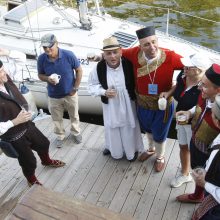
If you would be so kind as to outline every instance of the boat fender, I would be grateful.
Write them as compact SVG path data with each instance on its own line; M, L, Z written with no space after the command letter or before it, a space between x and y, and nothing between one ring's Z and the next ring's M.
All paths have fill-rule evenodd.
M26 100L28 104L30 107L30 109L29 110L36 116L38 112L34 98L32 92L28 89L26 85L25 86L23 82L20 88L20 91Z

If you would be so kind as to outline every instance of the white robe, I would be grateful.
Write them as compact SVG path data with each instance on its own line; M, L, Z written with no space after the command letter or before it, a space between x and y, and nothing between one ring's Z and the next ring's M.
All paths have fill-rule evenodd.
M115 88L117 92L116 97L108 99L108 104L102 103L103 109L103 114L105 130L105 148L109 149L113 158L117 159L122 158L124 153L129 161L130 160L133 159L135 151L144 152L144 147L140 130L139 122L138 122L137 118L135 102L131 101L127 90L125 84L125 80L122 65L120 64L119 68L113 69L107 66L107 80L108 88ZM104 95L106 90L102 87L98 79L97 72L95 67L90 74L88 81L88 89L89 93L93 96L99 96Z

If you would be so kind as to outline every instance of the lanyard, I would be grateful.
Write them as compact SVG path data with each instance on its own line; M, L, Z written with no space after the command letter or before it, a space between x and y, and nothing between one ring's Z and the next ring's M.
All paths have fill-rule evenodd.
M159 58L157 57L156 67L153 75L153 77L152 79L149 71L148 62L147 65L147 70L149 74L149 78L151 82L151 84L154 84L154 82L157 70L158 64L158 62Z

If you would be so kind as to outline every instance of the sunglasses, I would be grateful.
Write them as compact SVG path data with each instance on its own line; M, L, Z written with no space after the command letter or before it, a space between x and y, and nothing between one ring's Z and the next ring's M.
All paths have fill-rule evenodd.
M55 44L54 42L52 45L48 47L44 46L43 47L44 51L46 49L51 49Z
M197 67L195 66L184 66L184 69L188 70L197 69Z

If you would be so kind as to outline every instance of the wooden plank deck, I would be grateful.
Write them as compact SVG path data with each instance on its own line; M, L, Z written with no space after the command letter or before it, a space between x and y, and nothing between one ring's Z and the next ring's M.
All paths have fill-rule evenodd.
M72 198L82 200L101 207L105 207L116 212L133 216L137 220L190 220L196 205L188 204L182 204L175 201L175 197L184 192L189 192L193 191L194 186L193 182L176 189L171 189L169 185L171 180L179 171L179 151L178 142L172 139L168 139L166 149L166 156L167 162L165 170L160 173L155 173L153 166L154 158L150 158L149 160L142 163L138 161L131 163L124 159L117 161L108 156L103 156L102 153L104 142L104 127L86 123L81 123L81 127L83 138L83 143L78 145L74 144L71 140L71 136L67 135L65 145L59 149L55 147L55 136L53 133L53 126L50 118L36 123L42 132L51 140L50 153L53 158L64 160L68 164L64 167L56 169L45 167L41 165L38 156L38 166L36 172L37 177L44 186L54 191L60 192ZM11 212L15 206L18 200L29 188L18 164L17 160L9 158L2 154L0 156L0 219L5 219ZM68 134L69 134L69 120L63 120ZM144 137L145 146L148 145Z

